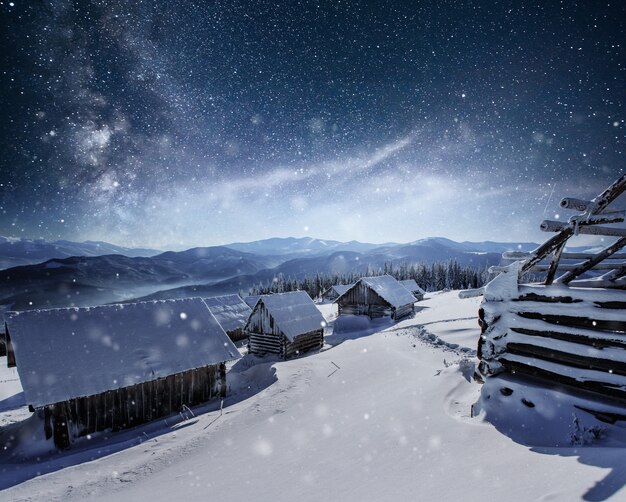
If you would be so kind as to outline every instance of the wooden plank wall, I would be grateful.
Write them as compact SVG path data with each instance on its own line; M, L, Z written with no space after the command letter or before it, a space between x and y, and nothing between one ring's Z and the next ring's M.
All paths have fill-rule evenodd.
M231 341L236 342L244 339L247 338L247 334L245 332L242 328L236 328L238 329L230 330L227 333L227 334L231 340Z
M337 302L339 315L343 314L362 315L367 315L371 317L377 317L390 316L392 313L391 306L372 289L360 281L352 288L339 298Z
M502 371L528 375L542 379L552 385L565 385L626 400L626 300L622 291L600 290L592 301L589 290L570 288L561 290L520 287L520 295L509 302L483 302L479 314L479 323L481 327L481 336L478 346L479 370L486 378Z
M191 407L208 401L225 393L225 366L221 364L194 369L155 380L95 395L73 399L45 407L43 411L46 424L44 428L47 440L53 435L55 446L61 449L69 447L72 438L107 430L116 431L145 423L181 411L184 406Z
M324 342L323 335L324 330L323 328L311 332L296 336L292 342L288 341L284 336L275 335L271 333L249 333L249 352L257 355L276 354L282 358L286 359L312 350L321 348Z
M279 328L275 325L274 321L262 300L255 308L250 317L248 324L248 332L271 334L270 333L278 336L282 336L282 332L280 332Z

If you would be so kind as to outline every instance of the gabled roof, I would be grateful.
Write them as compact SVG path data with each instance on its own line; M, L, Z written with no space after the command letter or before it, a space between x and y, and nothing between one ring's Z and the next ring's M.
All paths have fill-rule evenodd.
M205 298L203 299L223 329L227 332L238 328L243 329L252 310L244 301L240 296L236 294Z
M398 308L409 304L413 304L416 300L414 296L392 276L386 275L361 278L352 288L362 282L372 289L382 298L392 306ZM336 303L343 295L335 300Z
M74 308L18 312L7 314L6 319L17 362L17 369L28 403L38 407L149 381L177 373L242 357L201 298L192 298L84 308Z
M251 295L244 298L244 302L252 309L255 306L259 299L262 295Z
M333 288L338 295L342 295L344 293L354 285L354 283L346 285L335 285L331 287Z
M405 287L408 291L413 292L418 292L422 294L426 293L425 292L416 282L414 279L408 279L406 280L402 280L398 281L399 283Z
M354 283L352 284L344 285L338 284L340 285L334 285L328 288L324 291L323 295L326 295L330 290L334 291L337 295L341 295L344 293L354 285Z
M286 293L267 295L262 295L259 299L248 322L248 324L258 309L260 304L263 303L279 330L291 341L298 335L307 333L322 328L325 324L324 318L307 293L303 291L295 291Z

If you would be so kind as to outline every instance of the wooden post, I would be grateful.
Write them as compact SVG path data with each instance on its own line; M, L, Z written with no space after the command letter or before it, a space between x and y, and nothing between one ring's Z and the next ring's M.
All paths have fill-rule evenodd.
M69 431L65 407L65 403L57 403L51 407L52 409L52 424L54 445L59 449L67 449L70 445Z
M553 258L548 271L546 277L544 284L546 285L550 285L553 283L554 277L557 271L558 265L564 249L566 243L563 243L555 250Z
M219 394L221 398L225 398L227 390L226 377L226 368L225 363L220 363L219 368L219 377L220 387Z

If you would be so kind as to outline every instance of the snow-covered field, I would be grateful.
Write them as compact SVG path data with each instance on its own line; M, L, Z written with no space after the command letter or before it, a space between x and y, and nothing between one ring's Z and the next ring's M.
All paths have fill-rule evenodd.
M244 356L229 372L231 392L221 413L218 402L194 409L195 416L173 417L109 437L86 438L61 455L33 450L29 435L33 433L14 370L0 369L0 489L0 500L81 500L87 497L120 502L142 500L269 500L273 501L458 500L626 500L626 429L597 422L590 414L572 407L586 400L494 378L483 387L471 381L478 329L476 316L480 299L459 300L455 292L428 294L415 317L396 324L350 317L336 319L332 304L319 306L332 329L323 351L285 362Z

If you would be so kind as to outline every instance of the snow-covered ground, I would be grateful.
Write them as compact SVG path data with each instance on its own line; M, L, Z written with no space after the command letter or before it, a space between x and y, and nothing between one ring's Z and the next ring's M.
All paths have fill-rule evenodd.
M584 400L495 378L482 387L471 381L478 329L476 315L480 299L459 300L455 292L428 294L415 317L396 324L349 316L336 319L332 304L319 306L333 330L323 351L285 362L244 356L229 372L231 392L221 413L217 402L193 410L196 416L174 417L105 438L84 439L63 454L27 454L29 420L18 422L30 414L22 407L14 370L0 369L0 442L5 449L0 455L0 500L81 500L88 497L114 501L158 500L330 500L353 501L378 500L584 500L626 499L626 440L620 425L599 424L590 414L573 407Z

